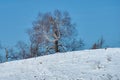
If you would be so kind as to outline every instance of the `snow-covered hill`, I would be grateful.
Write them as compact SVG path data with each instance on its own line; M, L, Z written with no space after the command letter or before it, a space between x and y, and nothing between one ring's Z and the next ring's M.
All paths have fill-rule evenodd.
M107 48L109 49L88 50L71 52L63 53L57 53L52 55L48 55L40 57L23 60L8 62L0 64L0 80L120 80L120 48Z

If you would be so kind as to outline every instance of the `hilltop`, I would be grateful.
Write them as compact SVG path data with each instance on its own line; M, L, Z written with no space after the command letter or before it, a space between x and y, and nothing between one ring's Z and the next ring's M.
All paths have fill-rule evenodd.
M0 80L120 80L120 48L107 48L109 49L104 49L88 50L78 51L62 53L58 53L50 55L43 56L34 58L21 60L8 62L2 63L0 65Z

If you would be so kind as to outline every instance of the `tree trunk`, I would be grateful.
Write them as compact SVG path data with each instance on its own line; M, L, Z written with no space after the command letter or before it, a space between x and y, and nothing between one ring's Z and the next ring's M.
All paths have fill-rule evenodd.
M59 52L58 45L58 40L56 40L55 43L55 51L56 53Z
M5 48L6 56L6 61L8 61L8 52L7 48Z

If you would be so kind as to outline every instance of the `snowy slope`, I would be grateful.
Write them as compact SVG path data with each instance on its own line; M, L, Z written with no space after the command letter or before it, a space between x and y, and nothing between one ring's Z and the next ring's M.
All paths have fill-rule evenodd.
M0 64L0 80L120 80L120 48L107 48L109 49L88 50L71 52L54 54L52 55L48 55L36 58L26 59L28 60L23 60L8 62Z

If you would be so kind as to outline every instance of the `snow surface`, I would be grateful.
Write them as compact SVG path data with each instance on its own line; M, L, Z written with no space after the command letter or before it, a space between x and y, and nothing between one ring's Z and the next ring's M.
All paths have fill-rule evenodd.
M0 64L0 80L120 80L120 48L109 48L107 49L87 50L70 52L64 53L58 53L51 55L42 56L40 57L23 60L15 61L8 62Z

